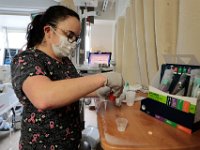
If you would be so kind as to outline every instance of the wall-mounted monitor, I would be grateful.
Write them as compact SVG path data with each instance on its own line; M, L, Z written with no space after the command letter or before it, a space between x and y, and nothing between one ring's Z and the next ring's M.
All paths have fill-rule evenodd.
M36 13L31 13L30 18L31 16L31 20L33 20L37 15L42 14L44 13L42 12L34 12Z
M5 48L4 59L3 65L4 64L5 65L9 65L11 62L13 58L19 51L19 49L9 48Z
M109 52L90 52L88 58L88 64L92 65L93 64L103 64L109 66L110 66L111 54L113 53Z

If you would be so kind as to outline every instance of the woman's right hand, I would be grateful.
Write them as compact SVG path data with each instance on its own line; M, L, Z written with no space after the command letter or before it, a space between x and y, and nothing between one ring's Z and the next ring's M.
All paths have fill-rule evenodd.
M110 88L113 93L113 94L115 97L119 97L121 94L123 90L124 85L124 81L122 75L120 73L114 72L108 72L106 73L102 73L103 76L106 77L107 80L106 81L104 84L104 86L106 86Z
M105 99L107 99L109 95L111 92L111 91L110 87L105 86L103 87L102 87L96 90L96 93L98 97Z

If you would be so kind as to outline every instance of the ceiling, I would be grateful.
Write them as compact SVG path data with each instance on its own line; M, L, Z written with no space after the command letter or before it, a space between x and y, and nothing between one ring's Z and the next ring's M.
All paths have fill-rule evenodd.
M33 12L36 12L43 11L50 6L53 5L59 4L59 3L53 0L0 0L0 14L7 14L12 15L10 14L19 15L29 15Z
M0 14L7 14L12 15L10 14L17 15L29 15L34 12L40 12L46 10L49 6L56 5L63 1L69 1L67 0L0 0ZM71 0L77 8L83 7L87 7L94 8L96 18L105 19L114 19L115 15L115 4L117 0Z
M90 7L88 8L92 8L95 10L91 10L89 11L94 11L94 13L88 13L91 15L95 16L95 19L108 20L113 20L115 19L116 3L117 0L73 0L75 6L85 8Z
M19 29L19 28L24 29L27 27L28 23L30 23L30 14L36 12L40 12L46 10L46 8L47 8L52 5L56 5L59 4L59 3L53 0L0 0L0 27L16 28Z
M63 0L0 0L0 26L4 26L12 28L26 28L27 25L30 21L30 14L36 12L40 12L45 10L50 6L54 5L58 5L61 1L65 1ZM91 7L95 13L95 19L100 20L114 20L115 18L115 9L116 1L118 0L72 0L77 8L84 7ZM94 15L92 12L91 15Z

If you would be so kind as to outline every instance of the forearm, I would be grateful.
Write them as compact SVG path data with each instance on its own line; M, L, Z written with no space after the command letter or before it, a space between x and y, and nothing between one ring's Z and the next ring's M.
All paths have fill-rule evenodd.
M97 94L95 90L94 92L90 93L84 97L97 97Z
M56 83L54 84L53 82L55 89L51 91L54 92L51 94L58 96L58 99L63 100L65 103L66 99L68 103L67 104L75 101L76 100L82 98L80 97L90 96L95 96L95 92L94 91L99 88L103 86L105 81L103 77L102 79L101 77L97 75L95 76L88 76L74 79L70 79L66 80L66 83L61 81L59 81ZM63 86L62 90L59 92L60 91L55 92L57 88L58 90L62 85ZM63 102L61 100L61 106Z
M61 107L69 104L75 101L80 98L85 96L93 92L97 89L103 86L106 80L104 76L98 75L90 75L92 76L87 76L73 79L69 79L57 81L53 81L47 80L38 81L39 84L40 82L40 86L39 88L37 84L35 86L33 82L31 87L29 83L27 83L25 83L23 90L24 90L28 97L31 101L37 108L44 109L51 109ZM26 85L26 84L27 84L27 88Z

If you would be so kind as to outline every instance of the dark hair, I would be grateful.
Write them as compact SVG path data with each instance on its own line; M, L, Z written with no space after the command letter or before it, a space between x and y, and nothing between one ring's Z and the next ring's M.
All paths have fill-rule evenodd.
M76 18L80 21L79 15L74 11L64 6L56 5L58 6L52 6L47 9L44 13L39 14L36 16L34 18L30 24L28 25L27 30L26 39L27 37L27 48L31 48L35 46L36 45L41 43L44 37L44 33L43 29L45 25L49 25L53 27L56 27L57 23L64 20L70 16L76 17Z

